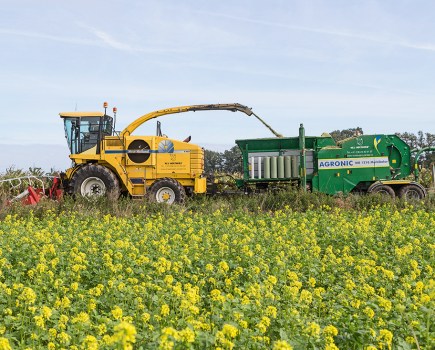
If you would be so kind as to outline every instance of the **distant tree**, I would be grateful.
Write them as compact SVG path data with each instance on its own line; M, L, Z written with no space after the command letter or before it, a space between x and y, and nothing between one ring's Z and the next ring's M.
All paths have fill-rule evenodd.
M242 172L242 155L240 150L237 145L230 149L223 152L218 152L209 150L205 150L205 172L209 174L217 172L233 174Z
M396 135L406 142L412 149L419 149L427 147L435 147L435 134L427 133L423 133L423 131L418 131L417 135L408 132L400 133L396 133ZM427 167L431 164L435 162L435 152L426 152L420 159L421 163L423 167Z
M223 162L222 153L214 151L209 150L205 150L204 158L205 157L204 163L204 167L205 173L209 173L208 174L216 172L222 171Z
M403 132L405 133L396 133L397 137L398 136L404 141L411 147L411 149L417 148L417 137L415 134L407 132Z
M352 128L341 130L335 130L329 133L336 142L341 141L348 138L352 137L356 135L361 135L364 133L363 132L362 128L358 127L354 128Z
M242 154L238 146L234 146L229 150L224 151L223 156L222 154L223 162L223 169L222 167L223 172L232 174L236 173L240 173L243 171L242 168Z

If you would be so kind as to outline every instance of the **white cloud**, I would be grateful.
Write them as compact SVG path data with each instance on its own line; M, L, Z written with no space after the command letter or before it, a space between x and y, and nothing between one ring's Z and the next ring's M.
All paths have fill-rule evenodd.
M0 34L7 35L18 36L30 38L41 39L55 41L64 43L80 45L97 46L102 46L98 41L79 38L74 38L62 36L58 36L47 34L34 32L24 31L13 30L2 28L0 28Z
M380 44L398 46L406 48L430 51L435 51L435 44L414 43L399 39L356 33L348 31L332 30L332 29L308 27L306 26L291 25L284 23L261 20L239 16L231 15L220 13L205 11L193 11L196 12L206 14L212 16L218 17L250 23L273 27L321 34L326 35L335 36L353 39L368 41Z

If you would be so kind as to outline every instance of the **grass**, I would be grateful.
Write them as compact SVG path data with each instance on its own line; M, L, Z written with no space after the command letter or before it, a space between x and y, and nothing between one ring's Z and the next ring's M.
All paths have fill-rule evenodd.
M435 195L430 195L423 201L408 203L400 199L392 199L377 195L359 195L353 194L345 196L331 196L320 193L306 193L297 189L289 189L285 191L251 194L217 195L213 196L199 195L189 198L181 205L171 205L152 203L145 200L133 200L126 197L122 197L116 200L104 197L92 200L81 198L74 199L68 196L59 201L44 199L35 206L24 206L19 202L9 204L6 200L6 191L0 192L0 220L9 214L21 216L27 216L31 212L36 216L41 216L48 210L58 215L62 213L72 212L99 216L108 214L119 217L126 217L138 215L150 215L154 213L168 213L180 211L203 212L209 212L217 210L228 212L240 212L257 213L272 212L285 208L289 208L297 212L303 212L315 208L340 208L350 210L364 211L387 204L393 210L398 210L411 206L431 212L435 211Z

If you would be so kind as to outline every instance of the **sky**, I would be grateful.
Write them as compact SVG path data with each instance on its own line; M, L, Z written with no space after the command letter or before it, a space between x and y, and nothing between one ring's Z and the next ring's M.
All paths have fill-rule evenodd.
M82 0L68 1L0 0L0 151L0 172L11 167L22 169L30 167L65 170L70 164L60 111L102 111L104 101L118 108L116 129L121 130L141 115L163 108L195 104L222 103L240 103L250 107L278 132L286 136L297 136L299 124L304 123L307 136L360 126L368 134L389 134L406 131L435 133L435 2L430 0L219 0L140 0L122 1ZM257 120L240 113L210 111L161 116L163 134L182 140L191 134L192 142L209 149L222 151L233 146L236 139L274 136ZM153 119L137 131L137 135L155 134L156 123Z

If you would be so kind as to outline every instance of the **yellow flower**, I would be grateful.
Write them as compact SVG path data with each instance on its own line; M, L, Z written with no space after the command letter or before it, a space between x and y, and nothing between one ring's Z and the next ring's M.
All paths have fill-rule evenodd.
M272 317L272 318L276 318L277 316L277 311L276 307L272 306L268 306L266 309L266 315Z
M24 301L26 303L30 304L34 304L36 299L36 293L31 288L27 287L25 287L19 297L19 299Z
M88 301L88 310L89 312L96 309L96 300L92 298Z
M225 298L222 294L221 296L221 291L217 289L213 289L210 293L211 298L213 301L217 301L224 302L225 300Z
M312 295L310 291L304 289L304 290L301 291L300 298L299 297L300 302L302 302L308 304L308 305L312 303Z
M305 329L305 333L309 335L310 336L315 337L319 335L320 333L320 327L317 323L313 322L309 322L307 327Z
M234 338L236 337L238 333L238 329L235 327L229 324L224 324L222 329L222 333L227 337L230 338Z
M100 324L98 327L98 335L103 335L107 332L107 328L105 324Z
M323 330L323 334L325 334L327 336L336 336L338 335L338 331L337 328L332 325L327 325Z
M228 273L229 268L228 264L226 263L228 262L222 261L218 264L220 272L224 273L224 275L227 271Z
M132 349L132 343L136 343L136 333L137 335L136 329L133 325L127 322L122 322L117 325L114 328L115 333L113 337L116 341L117 343L121 343L123 347L125 350L130 349Z
M277 282L278 281L276 277L272 275L269 275L267 280L269 280L267 281L273 285L275 285Z
M121 319L123 315L123 311L122 310L119 306L115 306L114 309L111 310L111 312L114 318L117 320Z
M90 317L89 316L86 312L80 312L77 316L72 319L72 323L82 323L84 324L89 322L90 321Z
M52 315L52 311L49 307L45 306L43 306L42 309L42 314L44 318L48 320L51 316Z
M310 277L308 282L310 286L314 288L316 284L316 282L315 278L311 277Z
M9 340L7 338L1 337L0 338L0 350L12 350L11 345L10 347Z
M292 346L286 341L284 340L279 340L275 342L274 342L273 346L273 350L293 350Z
M191 328L187 327L186 328L180 331L179 334L180 337L183 342L189 343L193 343L195 340L195 333Z
M181 340L179 332L175 329L171 327L166 327L162 329L162 334L161 339L166 340L164 339L168 339L168 337L171 337L176 340Z
M71 284L71 288L73 291L77 291L79 286L80 285L76 282L74 282Z
M164 281L167 285L171 285L172 284L174 279L172 275L166 275L164 279Z
M71 337L68 333L64 332L60 332L57 336L58 339L61 344L68 345L71 339Z
M264 316L263 316L261 320L256 326L257 328L261 333L265 333L270 325L270 319L268 317Z
M35 324L39 327L43 329L45 329L45 322L43 316L35 316L34 318Z
M55 339L57 335L57 330L53 328L50 328L48 332L49 334L49 338L51 339Z
M94 336L90 335L89 335L87 336L86 336L82 344L83 348L87 350L98 350L98 341Z
M373 318L375 314L375 312L369 307L367 307L363 310L364 312L369 318Z
M142 314L142 320L145 324L146 323L150 320L151 315L150 317L150 314L145 312L145 313Z
M248 322L245 320L240 320L239 323L242 328L247 329L248 327Z
M424 283L420 281L418 281L417 283L416 281L415 287L415 291L416 293L420 293L422 292L424 287Z
M391 349L391 347L393 336L392 332L386 329L381 329L377 338L377 339L379 342L379 347L383 348L382 347L384 343L385 344L388 346L388 349Z
M167 304L163 304L161 308L161 310L160 314L164 317L169 315L170 311L170 309L168 305Z

